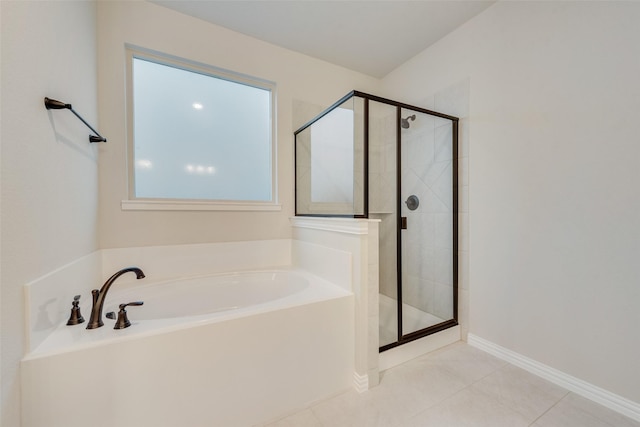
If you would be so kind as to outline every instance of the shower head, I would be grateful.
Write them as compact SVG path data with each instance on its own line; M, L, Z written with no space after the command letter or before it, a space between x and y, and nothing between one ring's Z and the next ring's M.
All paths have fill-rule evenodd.
M416 118L416 114L409 116L406 118L401 118L401 127L404 129L408 129L410 126L409 120L414 121Z

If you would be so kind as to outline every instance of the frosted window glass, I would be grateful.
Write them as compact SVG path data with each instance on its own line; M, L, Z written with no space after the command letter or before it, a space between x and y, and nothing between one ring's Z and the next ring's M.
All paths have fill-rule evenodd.
M134 189L136 198L250 201L272 201L271 94L270 90L133 57L134 175Z

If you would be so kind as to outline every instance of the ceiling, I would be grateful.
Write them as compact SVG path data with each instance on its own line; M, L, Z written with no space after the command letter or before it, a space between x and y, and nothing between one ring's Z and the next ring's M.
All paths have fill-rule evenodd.
M155 3L276 45L376 77L382 77L492 5L495 1L467 0L384 0L380 1L364 0L305 0L283 1L261 0L256 1L234 0L151 0Z

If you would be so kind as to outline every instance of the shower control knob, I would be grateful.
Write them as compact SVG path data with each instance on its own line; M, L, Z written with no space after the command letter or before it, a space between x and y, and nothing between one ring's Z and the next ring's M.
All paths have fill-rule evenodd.
M406 203L408 209L412 211L417 209L419 205L419 200L417 196L413 195L410 195L405 202L405 205Z

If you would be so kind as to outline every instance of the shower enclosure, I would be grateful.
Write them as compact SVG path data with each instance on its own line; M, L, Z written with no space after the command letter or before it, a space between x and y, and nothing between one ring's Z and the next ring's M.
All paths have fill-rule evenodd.
M458 198L457 167L458 118L364 93L353 91L295 132L295 212L297 216L330 216L379 219L379 316L380 352L453 326L457 325L457 202Z

